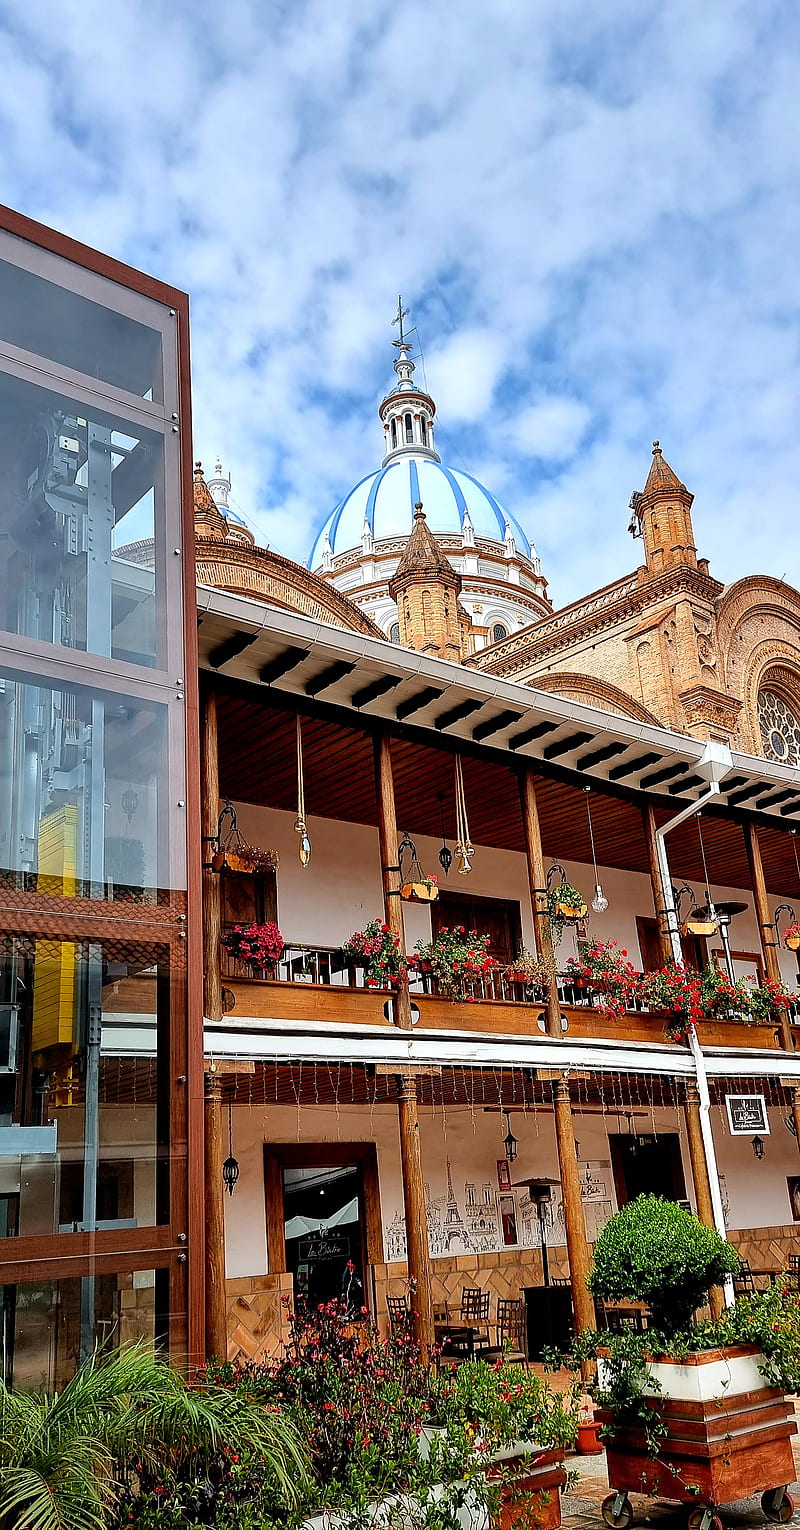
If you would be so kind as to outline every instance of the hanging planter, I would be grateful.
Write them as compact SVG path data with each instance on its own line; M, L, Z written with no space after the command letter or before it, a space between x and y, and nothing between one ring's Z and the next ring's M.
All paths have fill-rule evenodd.
M584 895L568 881L564 869L559 864L553 864L548 872L546 890L548 913L554 938L559 940L565 923L576 923L585 918L588 908ZM560 879L557 883L553 881L554 873L560 873Z
M784 938L784 944L787 949L794 951L800 950L800 924L793 924L786 927Z
M398 847L398 868L400 876L399 894L401 899L408 902L430 903L437 900L439 893L437 876L425 873L419 861L415 844L408 834L404 834Z
M223 809L219 817L216 836L213 841L216 847L209 865L214 872L220 873L224 870L247 874L253 874L278 870L279 856L275 850L254 848L244 837L238 827L236 811L229 799L225 799Z
M435 901L438 897L439 891L436 876L426 876L421 879L403 883L400 888L400 896L404 901L411 902L429 903Z

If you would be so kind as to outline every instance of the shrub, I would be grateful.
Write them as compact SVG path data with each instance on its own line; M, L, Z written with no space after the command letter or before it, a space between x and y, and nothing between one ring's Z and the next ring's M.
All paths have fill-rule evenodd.
M644 1301L650 1308L657 1331L668 1338L683 1331L690 1325L695 1310L704 1302L709 1288L740 1269L737 1252L716 1231L703 1225L696 1217L673 1202L656 1196L640 1196L613 1216L598 1236L589 1286L594 1295L607 1300L623 1299Z

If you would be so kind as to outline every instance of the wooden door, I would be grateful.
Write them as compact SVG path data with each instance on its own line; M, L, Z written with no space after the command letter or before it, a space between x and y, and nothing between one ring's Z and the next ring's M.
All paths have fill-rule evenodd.
M643 971L647 972L661 969L664 965L658 933L656 918L640 916L636 918L637 934ZM703 937L686 934L681 937L684 965L701 971L708 961L707 940Z
M431 905L432 929L434 937L444 928L462 925L467 929L489 937L489 954L497 959L501 966L509 966L521 947L520 903L508 900L480 897L440 890L439 898Z
M221 912L223 928L228 929L236 925L277 921L277 900L276 879L274 871L256 874L237 873L226 869L221 874Z

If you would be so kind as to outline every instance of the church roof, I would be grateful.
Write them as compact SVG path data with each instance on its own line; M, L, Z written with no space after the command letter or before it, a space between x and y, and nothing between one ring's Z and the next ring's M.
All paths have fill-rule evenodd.
M451 585L461 586L461 580L428 527L422 505L419 501L415 507L414 525L397 569L390 583L390 593L399 588L410 578L433 575Z
M690 503L693 498L686 486L680 481L670 466L663 457L659 441L654 441L653 446L652 461L643 493L643 498L649 498L661 493L678 494L682 497L688 497Z

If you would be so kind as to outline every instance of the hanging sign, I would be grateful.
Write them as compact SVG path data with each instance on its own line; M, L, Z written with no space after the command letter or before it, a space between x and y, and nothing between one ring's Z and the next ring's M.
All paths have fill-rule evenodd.
M736 1135L770 1134L770 1129L765 1098L763 1094L753 1094L751 1095L726 1095L726 1104L730 1133Z

